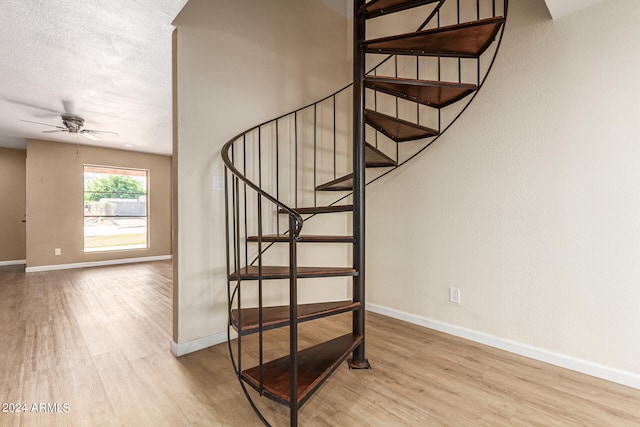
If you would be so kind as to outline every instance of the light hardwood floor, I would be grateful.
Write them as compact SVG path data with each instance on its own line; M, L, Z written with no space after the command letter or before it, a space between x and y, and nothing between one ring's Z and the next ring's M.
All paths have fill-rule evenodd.
M0 426L112 426L160 426L164 425L261 426L248 405L233 374L225 343L176 359L168 351L171 326L171 265L169 261L99 268L25 274L17 267L0 267L0 403L27 403L27 413L0 413ZM367 371L349 371L344 365L302 409L300 415L302 426L640 426L640 392L385 317L368 313L367 353L374 369ZM328 337L345 328L346 316L302 324L301 346ZM287 425L285 408L259 398L259 403L276 425ZM33 403L57 404L59 413L31 411ZM284 345L272 345L269 352L282 350ZM287 333L283 330L272 333L274 339Z

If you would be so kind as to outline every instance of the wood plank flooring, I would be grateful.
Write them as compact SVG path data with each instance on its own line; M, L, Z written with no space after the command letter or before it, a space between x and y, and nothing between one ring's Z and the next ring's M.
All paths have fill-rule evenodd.
M0 403L27 403L27 413L0 413L0 426L171 426L180 425L234 426L260 426L233 375L226 343L175 359L168 351L171 327L171 262L163 262L26 274L17 267L0 267ZM302 408L300 418L302 426L640 426L640 391L613 384L368 312L367 353L373 367L372 371L349 371L344 365ZM348 330L348 314L301 324L301 348ZM287 425L287 409L264 398L257 402L275 426ZM270 332L268 354L282 353L288 345L274 341L287 335L287 328ZM31 411L33 404L50 403L46 412Z

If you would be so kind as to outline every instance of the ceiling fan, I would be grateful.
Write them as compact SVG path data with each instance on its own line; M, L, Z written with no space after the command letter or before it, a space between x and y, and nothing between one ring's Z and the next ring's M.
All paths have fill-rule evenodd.
M26 120L22 120L20 121L58 128L54 130L41 131L45 133L68 132L74 134L78 134L94 141L102 140L97 134L111 134L109 135L119 136L119 134L115 132L103 131L99 130L83 129L84 119L75 115L67 113L60 114L64 126L53 125L49 124Z

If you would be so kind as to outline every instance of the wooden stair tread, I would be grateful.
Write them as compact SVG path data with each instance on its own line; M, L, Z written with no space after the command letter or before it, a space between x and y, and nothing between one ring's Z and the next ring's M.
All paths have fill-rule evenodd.
M379 167L393 167L397 166L397 162L372 145L365 142L365 157L366 167L376 168Z
M297 241L301 243L353 243L353 236L329 235L300 235ZM262 242L289 242L289 235L262 235ZM253 242L258 242L258 236L249 236L246 241Z
M335 206L328 206L312 207L294 208L295 211L302 215L311 214L322 214L326 213L347 212L353 212L353 205L337 205ZM284 214L288 212L280 208L279 213Z
M343 301L307 304L298 305L298 322L302 322L341 313L355 310L360 307L361 303L348 300ZM258 332L259 328L259 308L242 309L239 314L237 309L232 310L231 315L232 325L234 329L244 335ZM269 330L290 325L289 306L285 306L279 306L263 307L262 320L263 330ZM240 313L241 325L238 322L238 316Z
M365 78L365 86L374 90L437 108L442 108L464 98L478 89L477 85L471 84L454 83L433 81L398 78L369 76Z
M327 277L344 276L357 276L358 274L355 269L348 267L297 267L297 278ZM277 279L287 279L290 275L290 270L288 266L262 266L262 277L264 280ZM239 272L241 280L259 280L259 266L242 267ZM237 280L237 272L233 272L229 277L232 280Z
M349 174L337 179L318 186L316 187L316 191L353 191L353 173Z
M496 17L487 19L406 34L369 40L362 43L367 53L400 54L432 56L477 58L490 46L504 22L504 17Z
M332 340L298 351L298 393L297 397L298 405L302 406L307 400L338 367L362 341L362 336L350 333ZM291 399L290 392L290 356L288 355L267 363L263 364L263 379L264 395L269 398L286 406L290 406ZM255 389L260 392L260 368L257 366L241 372L242 379Z
M365 122L396 142L401 142L419 139L436 136L439 132L437 130L422 126L408 121L367 109L365 112Z
M440 0L372 0L364 5L359 11L359 12L364 14L366 18L370 18L380 16L405 10L428 4L437 2Z
M366 166L371 168L382 167L392 167L397 166L397 162L369 143L365 143L365 154ZM344 176L320 185L316 187L316 191L353 191L353 172Z

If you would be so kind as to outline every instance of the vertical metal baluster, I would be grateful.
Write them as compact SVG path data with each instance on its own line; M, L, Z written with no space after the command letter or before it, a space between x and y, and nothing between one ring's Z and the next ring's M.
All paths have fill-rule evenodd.
M297 209L298 205L298 131L297 110L294 114L294 131L295 157L294 161L295 165L294 178L295 176L295 183L294 187L295 193L295 201L294 205Z
M289 214L289 237L290 291L290 365L290 426L297 426L298 412L298 363L297 320L297 251L295 238L296 228L295 218Z
M247 185L248 184L244 183L243 200L244 198L244 219L245 253L245 262L248 267L249 262L248 253L248 243L247 239L248 235L248 225L247 221L248 216L247 211ZM244 176L247 176L247 162L246 139L246 133L243 137L243 172Z
M237 248L239 243L236 239L235 228L236 230L236 222L239 221L235 208L236 208L236 198L235 183L235 179L236 178L232 177L232 197L233 219L233 235L234 241L233 239L234 265L234 271L239 272L239 259L235 256ZM234 162L234 143L231 146L231 161Z
M229 331L228 327L231 327L231 311L233 308L231 298L231 259L230 254L231 246L229 232L230 230L229 225L229 169L225 164L224 171L224 215L226 250L225 254L227 262L227 315L229 319L227 326L227 334Z
M317 185L317 104L314 104L314 160L313 185L314 203L314 207L318 206L317 205L317 193L316 189Z
M375 90L373 91L374 95L374 110L376 111L378 110L377 105L377 91ZM374 69L374 76L377 76L377 69L378 68Z
M258 127L258 177L259 187L262 191L262 136L261 127Z
M258 297L259 301L258 314L259 340L259 389L262 394L264 384L263 367L263 270L262 247L263 230L262 229L262 196L258 193L257 197L258 217Z
M420 67L419 60L420 56L416 55L416 80L420 80ZM420 103L416 101L416 116L417 118L416 123L420 124Z
M477 12L476 17L478 21L480 18L480 0L476 0L476 1Z
M275 121L276 131L276 196L277 200L280 200L279 189L279 124L278 120ZM276 212L276 218L277 234L280 234L280 216L278 212ZM277 207L277 208L279 212L279 207Z
M395 62L395 77L398 78L398 55L396 55L394 56ZM399 99L396 95L395 99L396 109L396 117L399 118Z
M238 361L238 373L241 374L242 370L242 332L241 334L242 322L241 297L242 280L241 282L241 256L240 245L237 245L236 250L236 254L238 262L237 287L238 326L239 330L237 341ZM236 211L239 218L240 210L239 178L235 177L236 207ZM238 243L240 240L240 221L238 220L236 224L236 237Z
M337 140L336 117L336 94L333 97L333 176L335 181L337 175Z
M461 58L458 57L457 59L458 65L458 82L460 83L462 82L461 77ZM457 3L457 22L459 25L461 21L460 14L460 0L458 0Z
M437 58L438 76L437 80L440 81L442 80L441 73L441 58L439 55ZM438 8L437 19L437 26L439 29L440 25L440 11ZM438 119L439 125L438 129L440 132L440 125L441 109L438 109Z
M263 330L262 325L263 319L262 294L263 276L262 253L262 203L261 196L258 192L257 197L258 221L257 229L258 227L258 282L259 304L258 310L259 336L259 386L261 393L263 389ZM261 128L259 125L258 130L258 185L261 190L262 188L262 135Z
M374 97L374 110L376 111L378 110L377 105L378 105L377 100L377 91L375 90L373 91ZM378 68L374 69L374 76L377 76L377 69Z
M374 96L374 111L378 111L377 95L377 91L373 90ZM378 131L376 130L374 134L374 139L375 137L374 144L375 142L375 147L378 148ZM377 68L375 68L374 71L374 75L377 76Z
M224 182L225 188L224 192L225 196L225 233L226 255L227 281L227 292L228 306L229 324L226 326L231 327L231 318L230 314L232 309L231 294L231 285L230 281L231 273L230 250L230 239L229 232L230 234L229 205L228 176L228 168L225 164L224 171Z

